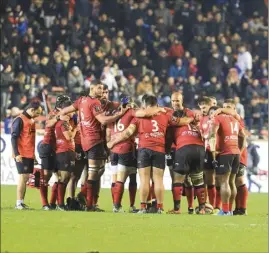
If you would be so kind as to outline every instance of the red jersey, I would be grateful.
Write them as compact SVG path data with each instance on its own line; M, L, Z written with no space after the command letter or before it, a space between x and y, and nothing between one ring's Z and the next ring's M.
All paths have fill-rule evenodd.
M72 127L70 123L62 120L61 120L57 122L55 126L56 145L56 153L60 153L70 151L74 151L75 149L75 144L74 139L68 140L65 137L63 133L63 132L70 131L68 130Z
M23 157L25 158L29 158L34 159L35 155L35 135L36 133L35 122L33 119L29 118L23 114L20 114L18 117L19 119L20 117L23 123L23 127L21 131L20 135L17 142L18 150L19 154ZM13 151L13 156L15 157L14 153Z
M56 142L55 133L55 126L51 127L46 127L45 130L44 137L42 143L45 144L51 145L52 148L55 149ZM49 120L53 118L57 113L57 112L58 111L55 110L51 111L48 115L48 119L46 120Z
M135 115L134 111L133 109L129 109L120 119L113 123L108 126L110 128L111 132L111 136L115 135L116 134L125 130L130 124ZM123 142L119 143L113 147L111 151L115 153L122 154L128 153L133 151L135 147L135 141L134 137L131 137Z
M80 130L81 140L82 150L87 151L93 147L94 146L104 141L102 137L102 131L100 122L94 117L102 112L101 102L98 99L84 96L85 97L81 97L75 101L73 105L76 110L78 110L78 118Z
M172 126L175 122L175 117L173 117L173 111L170 111L165 114L161 113L150 118L134 118L131 123L132 124L136 125L139 138L139 144L138 148L146 148L155 151L163 153L165 153L165 138L167 127L171 124Z
M242 152L240 158L240 163L246 166L247 166L247 161L248 157L246 156L248 156L247 147L245 147ZM240 117L240 119L239 123L242 129L246 129L245 128L244 120Z
M188 125L174 128L174 137L176 146L176 150L177 150L187 145L197 145L204 146L204 145L199 129L195 126L191 124ZM195 113L189 109L188 108L184 108L184 116L193 118L195 117Z
M219 138L219 150L221 155L236 154L240 154L240 152L238 144L238 136L239 132L242 128L238 121L233 117L234 116L223 114L219 114L221 115L217 115L214 119L214 125L219 126L218 134Z

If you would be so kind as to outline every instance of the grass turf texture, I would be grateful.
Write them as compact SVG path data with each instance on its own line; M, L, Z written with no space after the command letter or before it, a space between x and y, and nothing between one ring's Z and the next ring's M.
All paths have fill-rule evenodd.
M112 214L111 194L109 189L102 190L99 201L100 207L106 209L105 213L70 212L52 211L41 211L39 191L34 189L27 189L27 197L25 203L36 210L26 211L14 210L16 191L16 186L1 186L1 252L87 252L91 251L108 252L268 252L268 194L250 194L249 201L248 216L236 216L230 217L188 215L186 206L185 197L182 206L183 214L179 215L138 214L120 213ZM172 207L172 196L170 191L165 192L165 209ZM128 210L128 189L124 196L123 206Z

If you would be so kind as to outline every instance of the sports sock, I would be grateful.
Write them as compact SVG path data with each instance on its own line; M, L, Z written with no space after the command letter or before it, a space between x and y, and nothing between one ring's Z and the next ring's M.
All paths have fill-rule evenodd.
M185 191L188 203L188 208L193 208L194 196L194 188L191 186L187 187L185 187Z
M157 208L159 209L163 209L163 203L157 203Z
M229 211L232 211L233 206L233 202L230 202L229 205Z
M112 201L114 204L114 195L115 187L115 183L113 183L111 185L111 189Z
M65 193L67 185L65 183L59 182L58 185L57 200L58 205L60 206L64 205L64 201Z
M90 180L88 180L87 183L87 198L86 196L87 204L87 208L92 208L93 204L94 188L95 183L96 185L96 181Z
M239 195L240 203L240 204L239 208L242 209L246 209L247 207L248 191L248 190L245 184L243 186L242 184L239 188L238 186L238 191L237 195Z
M23 202L22 200L17 200L16 202L16 206L18 206L24 203Z
M147 203L141 202L140 205L141 210L142 209L146 209L147 207Z
M222 204L220 192L220 187L216 187L216 201L215 208L221 209L221 204Z
M131 183L131 180L129 183L129 193L130 205L131 207L134 206L135 202L136 195L137 189L137 183L135 182L136 183Z
M228 211L229 213L230 204L228 203L222 203L222 210L227 213Z
M56 204L58 189L58 182L55 182L52 187L51 194L50 203L51 205L55 205Z
M48 186L47 184L43 184L43 182L40 186L40 192L42 204L44 206L48 206Z
M124 190L124 183L119 181L117 181L115 185L114 198L114 204L118 207L120 207L121 206L121 202Z
M81 187L81 192L84 196L85 198L87 194L87 183L84 184L82 184Z
M216 189L215 185L208 185L207 188L208 196L210 205L211 204L214 208L216 204Z
M201 186L195 186L194 189L195 192L198 200L199 205L204 205L206 201L205 196L205 186L203 185L199 185Z
M172 187L173 198L174 202L174 210L178 211L180 209L180 205L183 189L183 183L174 183Z

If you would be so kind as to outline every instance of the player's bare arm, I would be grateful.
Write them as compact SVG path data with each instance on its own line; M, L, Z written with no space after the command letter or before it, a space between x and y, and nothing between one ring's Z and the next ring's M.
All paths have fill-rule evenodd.
M183 118L178 117L177 119L176 117L176 125L179 126L184 126L189 124L193 122L194 120L194 118L190 117L181 117Z
M213 114L213 116L216 116L222 113L233 116L236 120L240 120L240 115L234 110L230 108L220 108L216 110Z
M161 112L163 113L167 113L166 112L165 108L161 107L147 107L149 108L135 110L135 117L139 118L150 117L151 117Z
M64 108L59 112L59 115L67 115L68 114L76 111L76 108L72 105L69 106Z
M64 125L65 131L63 133L64 137L65 135L66 140L70 141L70 140L74 139L74 138L76 134L77 130L76 126L73 130L72 127L67 123L69 122L64 122L63 125Z
M106 129L106 142L108 143L111 139L111 130L108 126Z
M219 125L213 124L212 125L212 126L210 130L209 137L209 144L211 152L212 152L213 160L216 160L216 146L217 134L219 127Z
M238 143L241 154L242 153L244 149L245 149L247 145L247 141L245 132L243 128L239 130L238 139Z
M123 108L122 106L121 111L118 112L112 116L107 116L106 117L105 112L104 112L95 116L98 121L103 125L107 125L114 122L120 118L127 112L129 108Z
M131 136L135 134L136 130L136 125L132 124L127 128L127 129L120 133L116 135L115 134L115 138L111 137L113 138L107 143L107 147L111 149L114 146L119 143L126 140L131 137Z
M53 127L57 122L58 121L60 120L69 121L70 117L69 119L69 116L65 115L49 115L47 120L46 121L46 127Z

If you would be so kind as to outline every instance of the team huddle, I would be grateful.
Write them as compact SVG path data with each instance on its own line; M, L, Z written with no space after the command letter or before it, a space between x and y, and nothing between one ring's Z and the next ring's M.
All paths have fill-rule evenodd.
M100 81L97 80L90 85L90 94L82 95L73 103L68 96L62 95L57 98L55 109L49 113L46 123L45 134L40 148L39 155L41 159L42 175L40 182L40 192L42 205L44 210L82 210L100 212L105 211L98 207L98 201L100 189L100 180L105 170L105 164L109 160L112 172L112 183L111 188L113 207L113 212L123 212L122 203L125 182L129 176L130 212L143 213L163 213L164 188L163 179L165 167L169 167L172 182L173 208L167 214L181 214L181 200L183 195L187 197L189 215L194 213L194 197L198 200L198 207L195 212L202 215L213 212L213 208L218 210L217 215L245 215L248 191L244 181L244 173L247 160L246 137L244 131L244 122L236 112L234 100L230 99L225 101L222 108L218 107L216 99L209 97L203 97L199 100L200 114L195 112L183 106L183 98L181 93L177 92L173 93L171 97L172 108L159 107L155 96L144 94L140 109L130 97L123 97L120 103L109 101L108 90ZM27 181L34 168L35 126L33 119L42 113L42 108L39 101L33 100L22 114L13 121L12 128L12 145L19 176L16 208L21 210L30 208L24 203ZM139 195L140 201L140 208L136 209L134 205L137 191L137 171L140 179ZM57 179L52 187L50 201L48 201L48 183L53 173ZM80 192L75 196L77 185L80 178L81 182ZM66 191L69 197L65 203Z

